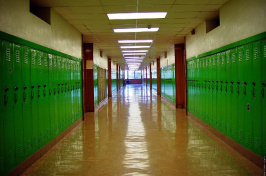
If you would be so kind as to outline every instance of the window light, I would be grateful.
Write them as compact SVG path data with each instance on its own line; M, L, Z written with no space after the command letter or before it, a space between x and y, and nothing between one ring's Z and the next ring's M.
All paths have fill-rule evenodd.
M152 43L153 40L118 40L118 43Z
M117 20L134 19L152 19L165 18L167 13L168 12L144 12L140 13L111 13L107 14L107 15L110 21L111 20Z
M134 32L156 32L160 29L157 27L153 27L155 28L126 28L118 29L114 29L113 28L114 32L119 33Z
M122 50L123 53L132 53L133 52L137 53L140 52L138 53L148 52L148 50Z
M128 49L126 48L131 49L145 48L150 48L150 46L120 46L121 49Z

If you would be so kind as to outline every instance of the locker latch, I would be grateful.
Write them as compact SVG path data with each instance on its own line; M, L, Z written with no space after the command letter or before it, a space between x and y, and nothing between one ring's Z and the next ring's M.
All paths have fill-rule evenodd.
M244 90L244 94L246 97L246 87L247 83L248 82L244 81L244 86L245 84L244 88L243 92Z
M38 98L40 98L40 89L39 88L42 86L38 85L38 94Z
M4 95L4 103L6 106L8 101L8 97L7 93ZM9 91L9 88L6 87L5 90L5 92L7 92Z
M15 103L16 103L18 99L18 95L16 91L18 90L18 87L15 86L14 90L15 88L15 94L14 99Z
M31 99L35 98L34 97L34 90L33 92L34 86L31 86L32 89L31 94Z
M250 111L250 104L247 104L247 110Z
M227 87L228 81L224 82L226 83L225 90L226 94L227 92Z
M45 90L46 85L44 85L44 91L43 89L44 98L46 95L46 88Z
M23 100L26 104L27 101L26 94L26 92L23 92ZM28 89L27 88L27 86L24 86L24 90Z
M252 90L252 94L255 99L255 88L256 82L252 82L253 85Z

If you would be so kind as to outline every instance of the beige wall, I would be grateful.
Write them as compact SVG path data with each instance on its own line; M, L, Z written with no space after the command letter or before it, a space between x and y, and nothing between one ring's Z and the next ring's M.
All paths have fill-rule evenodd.
M111 70L117 71L116 70L116 65L112 60L111 62Z
M214 29L206 34L206 21L197 26L195 35L188 34L186 37L186 57L190 58L198 55L221 47L226 45L246 38L266 31L266 0L231 0L223 6L220 10L220 26Z
M81 33L68 23L57 13L52 9L51 12L51 25L48 24L29 12L29 0L0 0L0 30L7 33L41 45L50 48L70 55L76 57L81 58L82 56L81 48L82 38Z
M172 47L168 49L167 53L167 57L166 59L164 54L160 56L160 67L164 67L168 65L170 65L175 63L175 55L174 46L172 46ZM167 63L168 61L168 64Z
M102 58L100 55L100 50L94 43L93 46L93 60L94 64L95 64L102 68L107 70L108 68L108 58L106 54L104 53L102 53Z

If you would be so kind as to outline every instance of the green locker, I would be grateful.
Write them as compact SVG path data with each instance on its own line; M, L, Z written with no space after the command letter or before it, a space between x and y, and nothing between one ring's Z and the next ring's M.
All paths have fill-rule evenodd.
M212 108L213 106L212 111L212 126L215 128L217 128L217 96L218 86L217 82L218 84L217 77L217 55L214 54L212 57Z
M231 73L230 71L231 79L231 83L230 81L231 87L230 86L231 96L231 131L231 135L234 140L236 140L238 136L238 129L237 125L238 121L238 86L239 86L237 82L238 82L238 62L236 54L237 50L237 48L234 48L230 50L231 68Z
M3 81L4 100L4 109L3 113L4 121L4 133L2 133L6 135L4 136L5 152L5 160L6 166L5 164L6 172L7 172L11 170L15 167L16 163L15 152L16 152L15 143L15 136L14 117L14 113L13 109L14 103L14 92L15 94L13 78L14 67L13 44L5 41L2 41L1 45L3 54L2 56L3 62L3 76L5 80L6 81Z
M5 142L4 137L5 136L4 129L4 115L2 112L0 115L0 143L3 145L0 145L0 175L5 175L5 144L4 146ZM1 47L0 48L0 80L4 80L3 71L4 67L4 53L3 42L4 41L0 40ZM4 85L2 84L0 84L0 91L1 89L0 98L2 100L4 100ZM0 101L0 111L3 112L4 112L4 101Z
M216 107L217 115L216 113L217 120L216 118L217 128L215 129L219 129L217 130L222 131L221 120L222 122L222 105L223 107L222 100L222 75L221 64L222 66L221 59L221 53L218 53L217 56L217 73L216 86L217 100L216 98L217 103Z
M258 41L253 43L253 52L252 77L252 90L251 95L252 93L251 107L251 111L254 122L254 152L261 156L262 156L262 140L263 142L262 135L262 121L263 123L262 116L261 95L262 75L262 55L261 48L262 44L261 41Z
M66 107L65 109L66 105L66 96L65 87L66 81L65 83L66 79L66 72L65 63L65 59L63 56L61 59L61 77L59 78L63 79L61 81L61 98L60 109L62 121L61 124L62 122L62 127L61 132L66 129Z
M79 74L79 106L78 104L79 108L79 114L78 118L81 118L83 115L83 111L82 104L83 104L82 100L83 102L82 97L82 63L80 59L79 62L79 72L78 70Z
M221 73L220 82L220 92L221 98L220 96L221 105L219 109L220 109L221 116L221 131L222 133L226 133L226 108L225 110L226 104L226 94L225 90L226 80L225 81L226 75L225 77L226 69L226 54L227 53L223 52L221 54L221 66L220 75Z
M62 131L62 111L61 107L62 109L62 103L61 105L62 99L62 87L61 89L62 85L61 87L62 77L62 72L61 57L59 56L57 56L57 72L56 70L57 78L58 91L57 94L57 106L58 106L56 110L58 114L58 133L59 135Z
M207 66L206 74L207 88L207 103L206 108L207 112L206 117L208 125L209 124L211 124L211 120L212 108L212 102L211 95L212 95L211 88L211 72L212 62L212 58L213 57L209 56L207 58L207 64L206 62Z
M23 54L22 67L22 73L21 71L22 81L23 96L22 111L23 120L24 132L24 152L25 158L27 158L31 155L32 151L32 127L31 108L31 68L30 49L27 47L23 47L23 51L22 56Z
M58 73L60 69L60 63L59 61L60 57L58 56L54 56L53 59L53 68L54 74L53 72L54 84L54 115L54 132L56 137L59 133L59 102L60 104L59 97L60 89L60 85L58 81Z
M48 66L49 78L49 106L50 112L49 110L50 122L50 139L52 139L56 137L55 134L55 123L55 108L54 110L55 104L55 99L56 89L54 81L54 59L55 59L53 55L52 54L48 54L48 62L49 68Z
M70 104L71 103L70 98L69 84L70 76L70 64L69 66L70 60L66 58L65 62L66 74L65 86L66 98L66 120L67 118L66 124L67 128L71 123L71 119Z
M261 91L262 103L262 107L266 107L265 88L266 90L266 39L264 39L262 45L262 64L263 68L262 69L263 73L262 76L263 74L262 81L263 79L261 86L262 84ZM266 108L262 108L262 115L263 123L262 121L263 127L263 156L266 156Z
M230 137L232 137L231 134L231 126L232 122L231 121L232 117L231 116L232 106L231 102L232 96L231 88L232 84L231 85L232 80L231 73L232 69L231 64L231 51L229 50L226 51L225 66L225 115L226 129L225 134Z
M49 62L48 53L43 53L43 82L41 86L43 87L43 91L42 94L44 103L43 112L44 116L43 114L44 119L43 119L45 123L43 124L45 125L44 132L44 143L47 144L50 140L51 137L50 134L51 129L50 128L51 126L50 117L51 119L50 114L49 95L49 87L50 89L49 80Z
M38 120L38 124L35 124L38 126L39 134L38 138L39 142L39 148L41 148L45 143L45 131L46 125L44 111L45 111L44 106L45 106L44 101L43 93L44 89L43 87L44 81L44 59L43 52L41 51L37 51L37 82L37 92L38 110L37 116Z
M75 61L71 60L71 122L73 123L75 121L74 108L74 62Z
M14 63L13 78L14 98L14 104L13 108L14 114L15 137L16 145L16 163L17 165L22 162L25 158L24 157L24 138L23 131L24 133L23 125L22 106L23 98L22 79L22 47L19 45L15 45L14 43L14 57L13 61Z
M245 117L244 119L245 113L245 106L246 106L244 102L244 89L243 85L244 75L244 57L243 59L244 53L244 46L241 46L237 48L237 52L238 70L238 79L237 83L238 85L237 90L238 98L237 96L238 105L238 109L237 107L238 113L238 120L237 125L238 133L237 142L241 143L245 140L244 137L244 133Z
M252 68L252 44L248 44L244 46L244 69L243 67L244 73L243 89L244 103L244 120L245 118L244 125L244 132L245 138L244 136L245 141L243 141L243 143L245 147L251 150L253 150L253 131L254 126L253 122L252 111L250 108L251 98L251 91L252 86L251 82Z

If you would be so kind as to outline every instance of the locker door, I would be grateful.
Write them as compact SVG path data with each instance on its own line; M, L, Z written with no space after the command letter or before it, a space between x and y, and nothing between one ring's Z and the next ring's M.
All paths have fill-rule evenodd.
M54 79L54 59L55 59L53 55L52 54L48 54L49 67L48 70L49 68L48 74L49 72L49 106L50 112L49 110L50 122L50 139L54 139L52 138L56 137L55 128L56 130L55 123L55 95L56 93Z
M206 98L207 98L206 103L206 109L207 113L206 115L207 123L210 124L211 122L211 112L212 108L211 95L211 75L210 73L211 69L210 71L211 65L211 56L208 56L206 62L206 80L207 84L206 87L207 91Z
M217 55L213 55L212 59L213 57L212 65L213 63L212 70L213 79L212 84L213 84L212 91L213 91L212 98L213 110L212 114L213 118L213 127L216 128L217 128L217 93L218 89L217 72Z
M262 68L263 73L262 76L263 74L262 80L263 80L261 85L262 85L261 91L262 103L262 107L266 107L265 88L266 89L265 85L266 83L266 39L263 40L262 49L262 59L263 57L262 61L263 69ZM266 156L266 108L262 108L263 112L262 111L263 127L263 156Z
M248 44L244 46L244 66L243 71L244 69L244 80L243 84L244 102L245 107L243 108L245 109L244 114L245 115L244 120L245 118L244 125L244 136L245 134L244 140L245 138L244 145L245 147L251 150L253 150L253 142L252 138L253 134L253 119L250 108L251 98L251 91L252 86L251 82L252 66L252 44Z
M74 121L74 62L75 61L71 60L71 82L70 80L71 86L71 123L75 122Z
M15 45L14 43L14 58L13 60L14 64L13 79L14 99L14 105L13 109L14 113L15 136L16 146L16 163L19 164L24 160L24 142L23 127L22 108L23 97L22 80L22 47L19 45Z
M66 100L66 120L67 118L66 126L68 127L70 124L70 113L69 109L70 111L69 103L70 101L69 90L68 86L69 88L69 79L70 81L69 76L70 76L69 71L69 59L66 58L65 66L66 70L66 77L65 84Z
M216 108L217 114L217 129L220 131L222 131L221 120L222 122L222 100L221 102L222 98L222 93L221 95L222 88L221 90L222 86L222 75L221 64L222 66L221 59L221 53L218 53L217 56L217 77L216 84L217 88L216 86L217 96L217 104L216 106L217 110Z
M220 73L221 75L220 86L221 102L220 113L221 111L221 132L224 133L226 132L226 120L225 122L226 114L226 108L225 110L226 102L226 94L225 90L226 84L225 80L226 76L225 78L226 68L226 54L227 53L223 52L221 54L221 69Z
M66 105L65 98L65 58L62 57L61 60L61 72L60 70L61 76L60 75L61 81L61 94L60 98L61 97L60 105L61 121L61 133L64 129L65 130L66 123L65 108L65 103Z
M251 106L251 112L254 122L254 152L261 156L262 156L262 140L263 142L262 135L262 121L263 123L261 111L262 112L261 100L261 95L262 75L262 55L261 48L262 44L261 41L258 41L253 43L253 55L252 74L252 90L251 95L252 93Z
M243 144L244 138L244 128L245 120L244 115L246 106L244 102L244 86L243 88L244 80L244 57L243 59L244 53L244 46L241 46L237 48L237 52L238 68L238 79L237 83L238 85L237 89L238 93L238 114L238 127L237 125L238 131L238 137L237 141L241 144Z
M238 86L239 86L237 82L238 82L238 62L236 54L237 50L237 48L235 48L230 50L231 68L231 73L230 71L231 79L231 83L230 81L231 87L230 86L231 96L231 106L232 104L231 113L231 135L233 139L237 141L238 133L238 129L237 125L238 121Z
M213 103L212 99L213 93L213 88L212 90L213 85L212 80L213 82L213 68L212 70L213 65L212 60L213 62L213 56L209 56L209 78L208 80L209 86L208 90L209 88L209 124L212 125L213 119Z
M44 82L44 65L43 52L39 51L37 51L37 88L37 92L38 110L38 125L37 125L39 129L39 148L40 148L44 145L44 141L45 137L44 138L45 131L45 127L46 121L45 123L44 108L45 104L44 103L43 90L44 90L43 86Z
M39 125L38 108L39 108L38 103L38 95L37 97L38 89L38 73L37 66L38 62L37 57L37 51L33 49L30 50L31 64L31 107L32 125L32 148L33 146L32 154L36 151L38 150L39 142L38 143L39 132L38 123Z
M56 137L59 133L59 102L60 104L59 100L60 86L58 80L59 65L58 67L59 63L60 65L59 61L59 57L58 56L54 56L53 59L53 70L54 86L54 113L55 111L54 116L54 132Z
M24 152L25 158L28 158L30 155L32 151L32 127L31 108L31 68L30 49L27 47L23 47L23 51L22 56L23 56L22 61L22 74L21 72L22 78L23 100L22 109L23 122L24 130Z
M7 172L11 170L15 167L16 163L15 152L16 152L15 143L15 136L14 117L14 113L13 109L14 103L14 92L15 94L13 79L14 75L14 63L13 58L14 60L13 51L13 44L5 41L2 41L1 45L3 54L2 56L3 58L3 76L5 81L3 81L3 89L2 89L4 96L4 109L3 113L4 121L4 130L5 152L6 172Z
M232 97L230 89L231 88L231 84L230 82L232 81L231 76L231 63L230 50L228 50L227 52L226 50L225 67L225 101L225 121L226 129L225 134L230 137L231 137L231 110L232 112L231 103L231 99Z
M204 98L205 102L204 105L205 117L205 122L209 124L209 97L208 82L209 76L208 78L209 74L208 76L208 71L209 57L206 57L204 62L205 62L204 78L204 82L205 96L204 95L205 99Z
M43 97L43 111L44 129L44 144L48 143L50 140L50 129L51 125L50 120L50 113L49 96L49 89L50 85L49 84L49 66L48 53L43 53L43 81L41 85L43 89L43 90L41 93Z
M79 75L78 79L79 77L79 114L78 118L82 117L83 112L82 111L82 103L83 105L82 100L82 63L83 62L79 61L79 69L78 71ZM122 81L121 82L122 84Z
M4 146L5 142L4 137L5 136L4 131L4 113L0 113L0 143L3 145L0 145L0 175L5 175L5 144ZM4 64L4 51L5 51L2 44L4 43L2 42L4 41L0 40L0 45L1 43L0 50L0 80L4 80L3 72L4 68L3 66ZM1 100L4 100L4 84L0 84L0 91L1 89L0 97L1 101L0 102L0 111L3 112L4 112L4 101Z
M62 72L61 57L59 56L57 56L57 83L58 87L57 98L57 102L58 108L56 110L58 114L58 133L59 135L62 131L62 111L61 107L62 109L62 103L61 105L62 99L62 92L61 88L62 80Z

